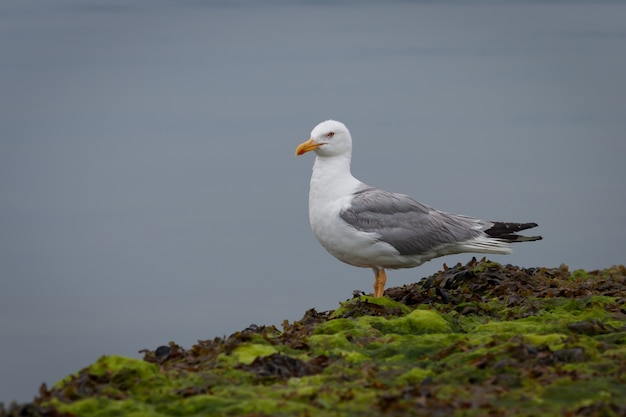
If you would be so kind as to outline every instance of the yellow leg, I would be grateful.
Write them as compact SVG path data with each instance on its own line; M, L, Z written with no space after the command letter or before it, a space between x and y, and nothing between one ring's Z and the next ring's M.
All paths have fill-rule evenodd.
M375 282L373 287L374 289L374 297L382 297L384 292L384 288L386 283L386 274L384 269L372 268L374 272L375 276Z

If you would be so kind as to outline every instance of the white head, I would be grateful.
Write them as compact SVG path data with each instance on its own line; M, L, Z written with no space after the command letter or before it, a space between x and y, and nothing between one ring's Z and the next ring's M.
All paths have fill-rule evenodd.
M328 120L319 124L311 131L311 135L309 140L299 145L296 150L296 155L302 155L310 151L314 151L319 156L328 157L346 154L350 156L352 148L352 141L350 133L346 126L342 123L334 120Z

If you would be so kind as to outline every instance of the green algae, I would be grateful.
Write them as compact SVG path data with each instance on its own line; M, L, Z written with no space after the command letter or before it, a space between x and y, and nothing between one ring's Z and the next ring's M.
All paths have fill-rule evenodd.
M397 381L401 384L413 385L420 384L428 378L431 378L436 374L431 370L424 369L417 367L409 369L409 370L398 377Z
M433 333L449 333L453 331L451 323L435 311L417 309L403 317L393 320L378 320L373 326L377 328L384 334L391 333L405 335L417 335Z
M563 264L558 268L521 268L474 260L467 264L448 268L420 282L387 290L385 299L360 296L345 302L334 312L307 311L302 320L284 323L281 332L273 326L253 326L225 338L201 341L187 350L173 343L154 351L144 350L144 360L107 355L49 388L44 385L26 415L17 407L7 411L0 407L0 415L111 416L181 416L204 415L229 416L347 416L412 415L437 416L626 415L626 376L626 267L616 266L600 271L570 271Z
M259 357L263 356L267 356L278 352L273 346L266 344L242 344L234 349L231 353L231 357L235 359L235 361L245 364L250 364Z

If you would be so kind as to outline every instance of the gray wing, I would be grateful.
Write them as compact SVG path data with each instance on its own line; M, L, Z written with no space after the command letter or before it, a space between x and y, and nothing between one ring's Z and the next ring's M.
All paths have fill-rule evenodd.
M354 193L351 205L340 212L340 217L346 222L357 229L364 232L372 232L378 234L380 240L390 244L403 255L415 255L426 252L443 245L467 241L472 239L482 234L483 230L492 224L471 217L441 212L420 203L403 194L397 194L374 188L368 187Z

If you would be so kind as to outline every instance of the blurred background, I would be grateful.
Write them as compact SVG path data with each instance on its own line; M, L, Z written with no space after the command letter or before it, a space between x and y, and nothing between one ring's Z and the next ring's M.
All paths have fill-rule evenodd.
M596 269L626 262L626 135L626 5L620 2L517 1L435 2L290 1L3 0L0 9L0 401L31 401L42 381L49 385L105 355L142 356L137 351L174 341L188 349L197 341L227 335L254 323L270 325L300 319L307 309L331 310L357 290L372 291L372 271L344 265L325 252L313 237L308 224L308 185L314 155L294 158L294 151L318 122L334 117L349 126L354 142L352 173L367 184L406 194L442 210L494 220L539 222L544 241L517 245L512 256L489 256L494 261L518 265ZM436 259L416 269L389 272L388 286L407 284L473 256L469 254Z

